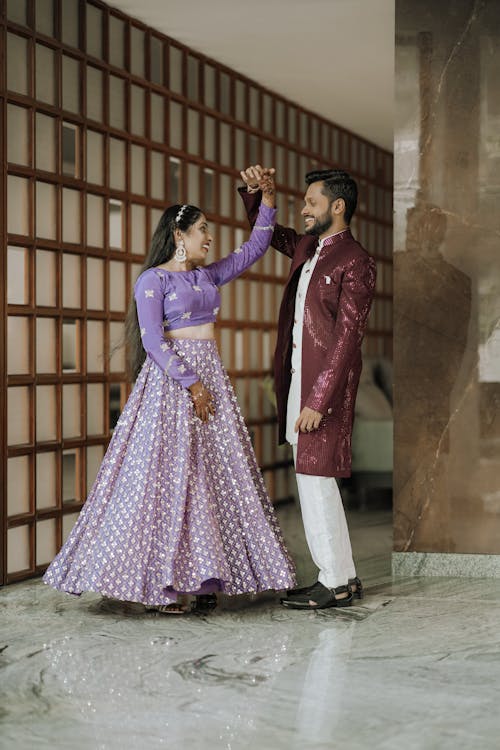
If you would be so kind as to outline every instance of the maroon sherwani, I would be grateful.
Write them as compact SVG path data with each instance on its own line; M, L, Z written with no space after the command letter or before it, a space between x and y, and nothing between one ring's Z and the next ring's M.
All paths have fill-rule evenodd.
M301 404L322 413L324 417L318 429L310 433L300 433L298 437L296 468L297 473L329 477L348 477L351 472L351 439L355 401L361 369L361 345L367 319L374 293L376 274L375 262L347 229L334 237L322 249L309 283L305 304L302 346ZM313 255L318 243L316 237L298 234L292 229L277 225L272 238L272 246L291 258L292 262L284 293L279 315L278 334L274 363L275 386L277 401L280 443L285 442L287 402L291 379L292 332L297 285L304 262ZM261 193L250 194L242 187L240 191L251 225L256 220Z

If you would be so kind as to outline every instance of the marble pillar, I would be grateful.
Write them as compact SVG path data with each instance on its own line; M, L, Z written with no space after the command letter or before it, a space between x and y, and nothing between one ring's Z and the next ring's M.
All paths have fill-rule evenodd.
M395 378L395 420L394 571L452 574L456 559L458 575L467 574L467 560L472 574L498 575L500 568L490 556L500 555L500 37L500 2L496 0L396 0L395 234L395 318L394 322Z

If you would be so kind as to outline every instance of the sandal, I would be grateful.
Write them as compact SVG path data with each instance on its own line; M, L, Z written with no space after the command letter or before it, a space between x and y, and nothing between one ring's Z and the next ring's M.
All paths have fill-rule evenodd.
M361 600L364 598L364 588L362 583L358 576L354 578L349 580L348 584L352 592L353 596ZM357 587L353 591L353 586Z
M217 598L216 594L207 594L203 595L197 595L192 605L192 611L196 613L207 613L213 610L217 607Z
M291 598L282 598L280 601L283 606L292 609L306 609L310 610L323 609L333 607L349 607L352 603L353 595L349 585L341 586L330 589L319 582L314 586L309 588L308 591Z
M356 578L349 579L348 584L352 591L353 596L358 599L364 599L364 590L363 585L359 577L354 577ZM298 595L306 594L316 587L318 582L304 587L291 589L287 590L287 597L295 597Z
M308 586L290 589L287 590L287 597L295 597L295 596L304 594L308 592L314 588L317 584L319 582L314 582L316 583L311 584Z

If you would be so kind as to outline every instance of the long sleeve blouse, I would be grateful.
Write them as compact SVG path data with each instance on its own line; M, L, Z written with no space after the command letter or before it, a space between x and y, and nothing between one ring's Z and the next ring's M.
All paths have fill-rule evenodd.
M137 311L143 346L147 354L164 373L178 381L185 389L199 380L198 374L175 352L173 339L165 338L166 331L215 321L220 308L220 298L219 287L239 276L265 253L269 246L275 225L276 210L261 204L257 218L249 239L225 258L203 267L197 267L189 271L174 272L158 267L149 268L138 277L134 289Z

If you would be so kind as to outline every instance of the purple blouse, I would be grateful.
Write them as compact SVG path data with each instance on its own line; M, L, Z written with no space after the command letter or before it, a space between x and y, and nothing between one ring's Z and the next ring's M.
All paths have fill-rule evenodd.
M276 219L276 209L261 204L258 216L249 239L227 257L204 267L197 267L189 271L174 272L156 267L148 269L139 276L134 287L134 292L143 346L146 352L159 368L186 388L199 380L197 375L173 349L173 340L164 338L164 330L171 330L215 321L220 307L220 295L218 287L237 277L260 258L269 247Z

